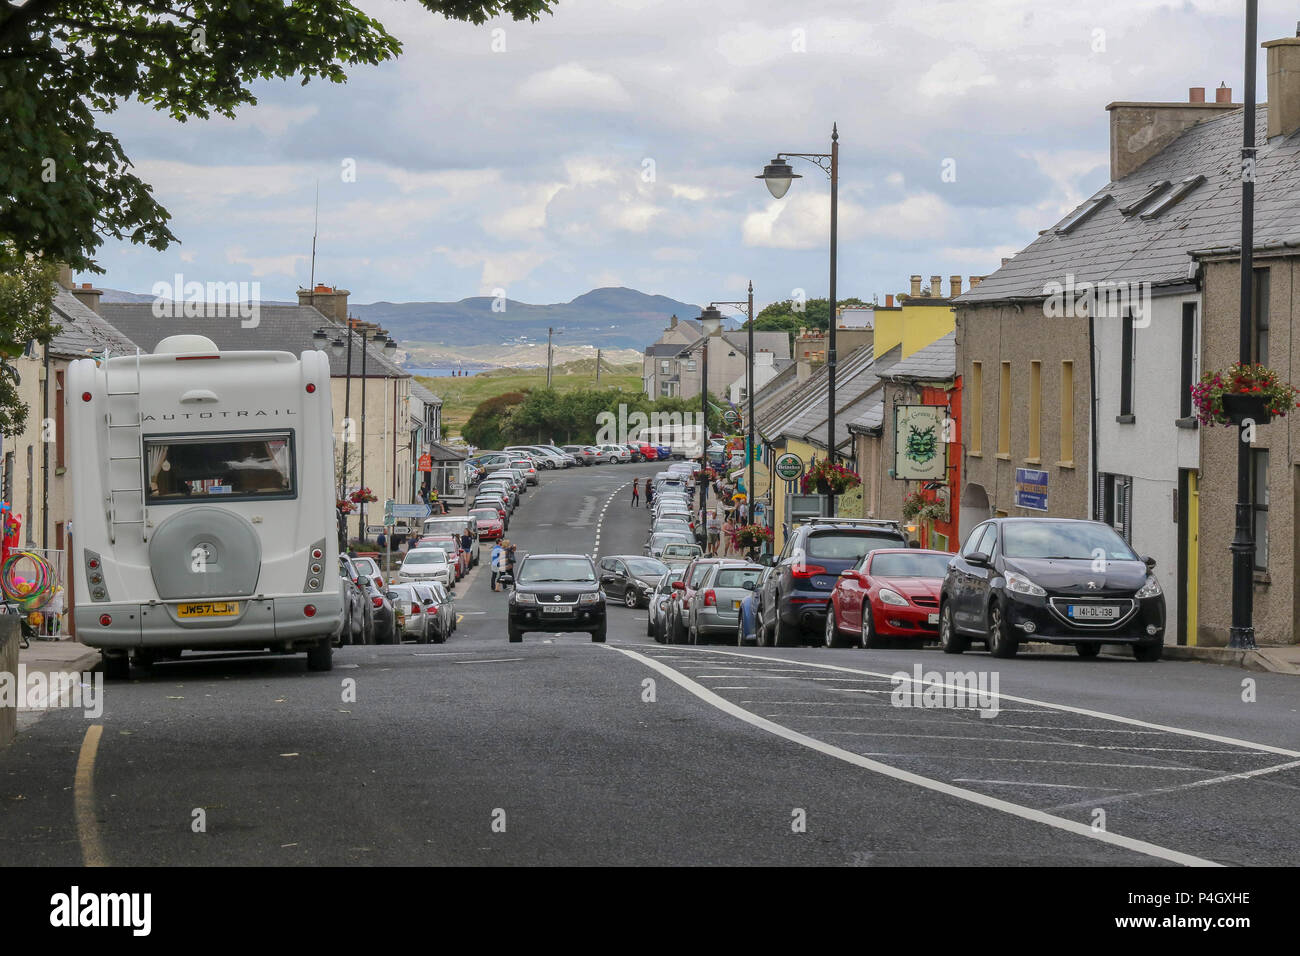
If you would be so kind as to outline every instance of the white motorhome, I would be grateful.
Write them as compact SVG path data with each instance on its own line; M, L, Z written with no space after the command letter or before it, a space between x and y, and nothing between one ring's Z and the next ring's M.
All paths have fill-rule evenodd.
M330 669L333 637L343 624L336 525L330 372L326 356L320 352L220 351L210 339L196 334L165 337L149 355L72 362L67 374L65 413L73 494L69 558L76 639L103 652L108 677L127 677L131 661L141 666L191 650L267 649L277 653L306 651L310 669Z

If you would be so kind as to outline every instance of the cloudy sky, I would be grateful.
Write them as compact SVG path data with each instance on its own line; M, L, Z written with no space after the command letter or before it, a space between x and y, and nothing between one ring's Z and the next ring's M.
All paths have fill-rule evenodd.
M113 242L101 251L102 285L141 292L180 271L188 281L259 281L264 299L288 299L309 280L314 194L321 193L316 279L351 289L354 302L452 300L502 289L514 300L564 302L596 286L623 285L692 302L739 297L752 276L758 302L827 293L829 190L825 174L806 162L785 201L774 202L754 176L776 151L827 152L832 121L841 135L839 295L869 297L906 290L909 274L986 274L1108 179L1107 103L1116 100L1186 100L1188 87L1242 86L1243 4L1234 0L983 0L974 3L915 0L559 0L556 13L535 24L502 21L478 27L444 21L412 2L361 0L405 44L402 57L379 67L356 68L348 85L259 84L259 104L231 120L181 124L132 104L107 120L169 211L182 244L165 253ZM1295 34L1297 10L1268 2L1261 13L1260 40Z

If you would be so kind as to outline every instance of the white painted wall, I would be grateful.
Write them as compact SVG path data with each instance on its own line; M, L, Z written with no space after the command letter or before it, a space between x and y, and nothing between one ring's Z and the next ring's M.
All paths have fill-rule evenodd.
M1120 320L1097 320L1098 472L1133 476L1131 528L1133 548L1142 556L1152 555L1157 561L1156 574L1166 595L1166 642L1177 640L1178 538L1174 503L1180 468L1199 467L1199 431L1176 427L1174 423L1180 416L1182 308L1184 302L1200 303L1200 294L1154 297L1150 325L1134 330L1134 424L1116 423L1120 408L1122 329Z

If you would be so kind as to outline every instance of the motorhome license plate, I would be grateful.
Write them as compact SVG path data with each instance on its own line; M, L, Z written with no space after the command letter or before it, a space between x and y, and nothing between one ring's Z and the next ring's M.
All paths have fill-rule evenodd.
M240 613L240 602L207 602L205 603L188 603L178 605L177 612L179 618L192 618L236 616Z
M1070 605L1067 610L1070 617L1082 620L1110 620L1117 619L1120 615L1120 608L1116 606Z

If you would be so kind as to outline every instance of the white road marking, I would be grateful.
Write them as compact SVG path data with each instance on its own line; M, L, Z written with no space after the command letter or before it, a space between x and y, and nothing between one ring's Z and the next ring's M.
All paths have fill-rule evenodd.
M961 760L987 762L1002 762L1061 765L1071 767L1096 767L1118 769L1156 770L1176 772L1203 773L1210 772L1204 768L1180 766L1133 764L1044 759L1040 758L970 756L954 754L902 753L889 751L887 752L860 752L864 756L894 757Z
M938 734L908 734L880 732L826 730L821 732L842 735L894 737L953 741L960 740L990 743L1006 743L1020 745L1056 746L1103 750L1136 750L1166 753L1238 754L1240 751L1224 750L1185 749L1153 747L1108 746L1076 742L1027 738L1000 738Z
M606 645L606 649L623 654L659 672L705 702L721 711L788 741L869 771L1027 820L1138 853L1187 866L1221 866L1215 862L1141 840L1106 831L1095 831L1090 825L1066 819L881 763L797 732L744 709L715 693L684 674L645 655L619 647Z
M479 664L505 662L513 662L525 660L523 658L508 658L506 659L491 659L475 660L457 661L452 663L461 664Z
M1095 710L1000 693L989 692L988 696L1003 700L1130 725L1157 730L1256 751L1271 753L1287 757L1300 758L1300 752L1272 745L1257 743L1207 732L1175 727ZM798 663L813 668L868 675L878 678L892 679L893 675L842 666L809 662L797 662L784 658L758 657L757 659L787 664ZM757 656L715 649L700 649L697 653L717 654L734 657L753 658ZM944 684L925 684L955 691L959 688ZM906 680L913 681L912 677L907 675Z
M1114 791L1119 788L1101 787L1096 787L1084 785L1076 785L1015 781L990 780L974 778L954 778L953 782L1026 787L1032 787L1102 791Z
M1112 803L1131 799L1187 790L1228 782L1248 779L1300 767L1300 760L1249 771L1236 773L1145 791L1137 791L1088 803L1089 808L1098 804ZM1075 809L1078 804L1058 807L1052 809Z

